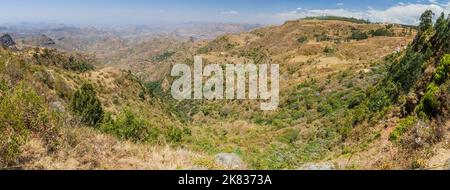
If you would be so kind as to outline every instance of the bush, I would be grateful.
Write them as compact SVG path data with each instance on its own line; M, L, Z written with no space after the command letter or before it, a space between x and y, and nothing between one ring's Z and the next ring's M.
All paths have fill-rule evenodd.
M407 132L416 121L416 118L412 116L410 116L406 118L401 120L399 123L390 135L389 138L390 141L396 141L401 138L401 136Z
M348 102L348 106L347 107L348 109L352 109L361 104L366 98L366 94L362 92L356 92L352 94Z
M80 72L84 72L95 69L94 68L94 66L89 63L88 64L89 60L79 57L81 58L76 58L72 56L67 57L65 54L61 53L54 49L50 50L51 49L43 49L42 52L38 50L35 51L33 55L34 60L36 64L48 66L51 65L57 66L67 70L75 71Z
M163 95L162 82L160 81L152 81L147 83L146 82L145 87L150 94L150 95L154 97L161 96Z
M331 47L327 46L324 48L324 53L328 54L332 54L335 53L335 49Z
M388 106L391 102L388 94L383 90L377 89L375 92L370 95L369 100L369 110L372 112L376 112L381 111L384 107Z
M55 82L54 87L56 92L59 97L66 100L70 100L71 94L72 94L72 90L71 88L62 78L58 77Z
M422 66L424 62L426 56L420 53L415 52L408 48L404 57L397 63L393 63L392 67L389 74L390 79L394 82L399 84L402 90L406 92L410 90L414 86L421 75L423 71Z
M369 20L359 19L351 17L349 19L349 17L331 16L319 16L315 17L307 17L303 19L308 20L316 20L314 19L321 20L334 20L350 22L360 24L370 24L371 22Z
M302 36L298 38L297 41L299 44L303 44L307 42L308 40L308 38L304 36Z
M81 72L86 72L94 69L94 66L90 64L85 61L81 60L78 60L72 57L69 57L68 61L62 64L64 69L69 70Z
M71 103L71 109L76 115L80 116L82 120L86 125L91 126L96 126L102 121L104 113L102 107L101 103L97 97L94 88L91 84L83 84L81 88L75 92L72 98Z
M364 32L357 30L353 30L351 35L350 38L350 39L359 40L357 41L361 40L364 40L369 38L368 34Z
M129 110L125 110L122 114L118 116L117 120L114 121L110 116L105 117L105 121L101 126L101 130L107 133L112 134L121 139L126 140L130 140L134 142L142 142L153 143L157 141L160 133L160 130L156 127L151 126L149 122L141 118L137 117L134 113Z
M104 121L101 125L100 129L104 132L111 134L121 139L125 140L129 140L134 142L145 143L160 143L160 140L165 139L167 143L172 143L176 144L181 142L184 136L192 134L190 130L186 128L175 127L175 126L158 127L154 125L148 121L138 116L127 108L123 113L120 114L116 120L112 119L111 115L109 114L105 117Z
M189 133L191 132L184 131L180 128L173 126L171 126L166 129L165 137L168 142L173 143L180 143L182 140L185 133Z
M435 77L434 75L434 79L435 83L440 85L441 84L446 83L444 82L448 79L450 70L450 54L447 54L443 56L440 62L440 65L437 67Z
M325 34L321 34L323 35L318 35L314 36L316 37L316 42L328 41L331 40L331 37Z
M417 109L417 111L420 116L424 116L424 114L427 116L435 116L439 111L441 104L441 103L436 95L440 88L433 83L432 83L428 86L426 94L423 97Z
M392 31L391 31L386 28L381 28L379 29L370 31L370 34L373 36L392 36L394 35Z
M298 140L300 132L299 129L288 128L290 129L286 129L277 139L281 142L288 144L292 144L296 142Z
M10 63L9 64L5 64L4 73L5 71L6 76L9 76L9 79L14 83L12 84L16 84L24 78L25 71L26 67L26 64L22 61L12 60L8 62Z
M153 61L157 62L161 62L166 60L173 56L176 53L174 52L169 51L165 52L152 58Z
M44 100L33 90L27 87L23 84L20 84L4 94L4 98L0 99L0 168L8 167L9 165L16 164L21 153L20 148L26 141L29 136L37 137L41 138L49 149L54 148L57 144L56 138L58 134L57 128L51 124L51 117L46 108Z

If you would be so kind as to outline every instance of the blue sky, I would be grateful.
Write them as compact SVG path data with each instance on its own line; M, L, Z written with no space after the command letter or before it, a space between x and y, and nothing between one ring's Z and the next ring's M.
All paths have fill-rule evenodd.
M74 24L148 24L158 22L176 23L183 22L230 22L245 23L278 24L290 19L295 19L307 16L330 15L357 17L382 22L394 22L408 24L416 24L419 14L428 8L438 12L450 13L450 0L321 0L13 0L0 0L2 7L0 14L0 22L46 22Z

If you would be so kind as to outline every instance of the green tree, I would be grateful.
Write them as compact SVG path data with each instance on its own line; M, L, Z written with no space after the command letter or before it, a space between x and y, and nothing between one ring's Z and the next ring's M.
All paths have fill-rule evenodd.
M82 121L87 125L91 126L95 126L101 122L103 118L104 112L100 102L96 95L94 88L91 84L83 84L81 88L75 92L72 98L71 103L71 107L73 112L77 115L81 117Z
M444 29L445 27L446 22L445 15L443 12L441 14L436 21L435 25L434 26L437 31L439 31L439 29Z
M433 18L434 14L431 10L427 10L421 15L420 20L419 29L419 33L421 33L426 31L433 27Z
M148 121L141 118L136 115L130 110L126 109L123 113L118 116L117 120L113 120L111 117L106 117L105 121L101 126L101 130L107 133L113 134L114 135L121 139L128 140L135 142L143 142L152 143L157 141L160 131L157 127L152 126Z
M443 56L440 62L440 65L437 67L435 77L434 75L434 80L437 84L441 85L440 84L444 83L447 79L449 75L450 69L450 54L447 54Z

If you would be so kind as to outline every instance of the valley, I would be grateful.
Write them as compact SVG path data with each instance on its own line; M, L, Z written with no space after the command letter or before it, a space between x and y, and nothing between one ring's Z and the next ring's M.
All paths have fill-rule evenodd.
M272 169L280 170L285 169L444 169L450 158L450 119L449 43L450 19L443 16L437 21L430 23L423 20L419 27L396 24L372 23L362 20L339 17L311 17L288 21L281 25L263 26L231 24L193 24L166 29L139 27L116 29L80 28L61 26L47 26L42 29L9 26L0 30L1 35L8 33L14 43L5 37L0 48L0 168L11 169ZM258 100L175 100L171 94L171 84L178 79L169 75L174 65L185 64L194 68L194 56L201 56L204 65L217 64L224 67L228 64L278 64L280 68L280 105L274 111L262 111Z

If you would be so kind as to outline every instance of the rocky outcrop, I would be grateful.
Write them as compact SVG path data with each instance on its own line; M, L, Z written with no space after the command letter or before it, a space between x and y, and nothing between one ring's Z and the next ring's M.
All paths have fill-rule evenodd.
M31 44L35 45L36 46L40 46L45 47L52 46L56 44L54 40L49 37L45 35L41 35L36 37L35 37L31 40Z
M334 164L329 162L325 162L323 163L307 163L303 165L298 169L300 170L336 170L336 168Z
M5 34L1 36L0 39L0 45L6 48L8 48L17 44L15 42L9 34Z
M220 166L224 167L228 169L245 169L245 164L242 160L237 154L231 153L220 153L215 156L215 163Z

